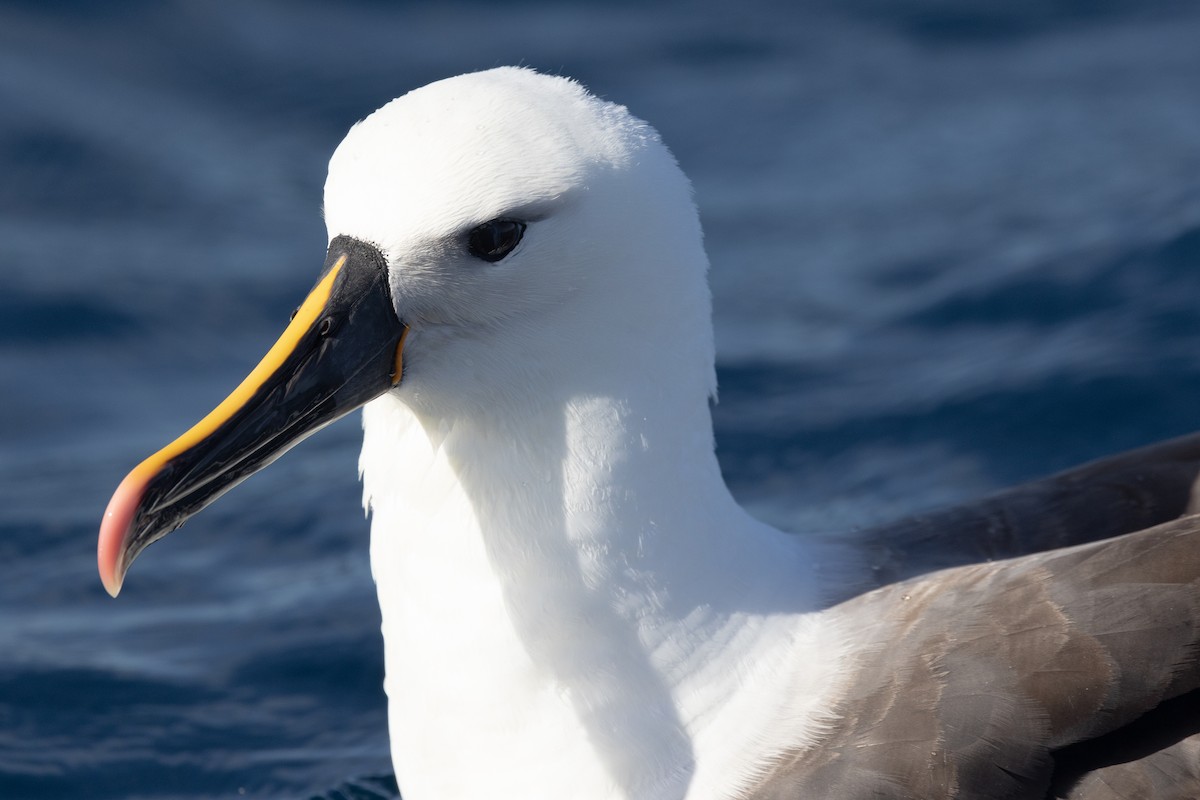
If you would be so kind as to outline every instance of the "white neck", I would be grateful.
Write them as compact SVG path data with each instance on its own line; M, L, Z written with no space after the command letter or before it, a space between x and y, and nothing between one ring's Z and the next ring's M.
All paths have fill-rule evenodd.
M816 708L831 692L840 657L840 638L814 620L816 594L811 549L748 518L727 493L713 452L706 399L664 396L661 383L652 388L524 398L491 415L478 409L459 417L420 412L391 395L367 406L361 469L373 517L371 554L383 616L394 763L405 797L707 798L725 796L763 767L762 757L806 741L819 723ZM639 386L620 379L612 386Z
M371 556L382 609L394 764L406 800L469 798L703 800L731 795L782 750L813 741L842 663L841 639L817 610L816 545L762 526L741 512L722 481L713 446L709 398L715 390L713 334L702 232L688 181L651 127L567 81L510 68L442 82L395 101L352 130L331 161L325 201L329 233L371 242L384 253L396 316L408 326L401 384L366 407L361 472L373 519ZM496 262L473 255L469 233L490 219L526 225L521 243Z

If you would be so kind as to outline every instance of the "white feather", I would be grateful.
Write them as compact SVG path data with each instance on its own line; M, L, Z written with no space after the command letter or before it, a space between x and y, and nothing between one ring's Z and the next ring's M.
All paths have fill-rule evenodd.
M396 312L410 327L402 385L365 408L361 472L373 517L371 555L382 608L393 759L405 798L714 798L731 796L777 754L813 741L836 689L844 655L841 633L817 616L816 548L747 517L728 494L714 456L709 401L716 389L706 258L689 184L652 128L568 80L507 68L440 81L395 100L353 128L332 158L325 203L330 238L348 234L379 245L388 258ZM471 227L499 216L529 221L525 237L513 254L493 265L470 256L464 238Z

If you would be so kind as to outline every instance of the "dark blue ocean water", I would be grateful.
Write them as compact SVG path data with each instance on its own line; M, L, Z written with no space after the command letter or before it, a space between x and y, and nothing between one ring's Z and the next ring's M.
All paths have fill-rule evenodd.
M1003 485L1200 426L1200 6L1193 2L902 0L670 3L24 3L0 7L0 798L391 798L378 623L355 473L359 426L348 420L318 435L140 558L119 601L105 596L95 573L95 532L108 497L127 470L207 412L260 357L318 271L325 244L320 208L325 162L347 127L388 99L435 78L511 62L571 75L657 125L694 181L712 255L721 394L716 416L720 459L733 489L762 516L791 529L845 529L978 495Z

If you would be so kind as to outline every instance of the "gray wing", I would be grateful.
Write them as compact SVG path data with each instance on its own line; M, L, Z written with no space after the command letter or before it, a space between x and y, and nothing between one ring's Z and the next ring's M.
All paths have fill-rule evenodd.
M1197 800L1200 796L1200 735L1189 735L1200 718L1200 691L1194 691L1167 702L1128 725L1103 737L1068 747L1055 755L1056 769L1052 797L1067 800L1124 800L1128 798L1151 800Z
M988 498L861 531L856 537L872 572L864 578L873 588L939 569L1030 554L1103 539L1141 530L1200 510L1200 434L1195 434L1110 457L1014 488Z
M1190 516L1117 538L1011 560L960 567L875 590L828 610L854 632L859 659L837 709L838 719L819 746L784 756L767 779L746 796L755 800L873 798L1016 800L1064 796L1077 800L1110 797L1159 798L1159 794L1103 794L1122 781L1131 786L1168 780L1155 771L1195 774L1195 741L1186 738L1200 731L1200 715L1182 714L1183 724L1150 747L1104 754L1086 743L1118 745L1122 732L1152 709L1196 701L1191 693L1200 686L1200 517ZM1137 768L1116 766L1120 760L1141 761Z

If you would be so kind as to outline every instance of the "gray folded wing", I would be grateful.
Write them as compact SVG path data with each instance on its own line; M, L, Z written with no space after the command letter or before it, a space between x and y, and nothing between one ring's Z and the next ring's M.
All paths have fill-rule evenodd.
M1186 695L1164 703L1135 722L1096 740L1085 741L1060 751L1055 755L1055 776L1052 797L1067 800L1195 800L1200 797L1200 735L1189 735L1200 719L1200 690L1194 690Z
M1131 768L1104 773L1110 763L1088 764L1088 742L1102 743L1164 701L1185 697L1200 685L1200 517L1185 517L1138 533L1015 559L955 568L877 589L828 610L853 632L859 657L837 709L838 721L819 746L784 755L769 777L746 796L759 800L771 798L881 798L1007 800L1048 797L1053 790L1077 800L1106 797L1104 780L1139 780ZM1141 764L1142 771L1194 773L1195 742L1171 747L1200 729L1194 715L1150 755L1130 750L1128 759L1158 758ZM1068 775L1067 757L1087 767ZM1083 529L1070 534L1086 540L1091 535Z
M872 572L866 581L872 586L880 586L939 569L1013 557L1095 541L1145 529L1200 510L1200 434L1194 434L1097 461L972 502L860 531L855 537Z

